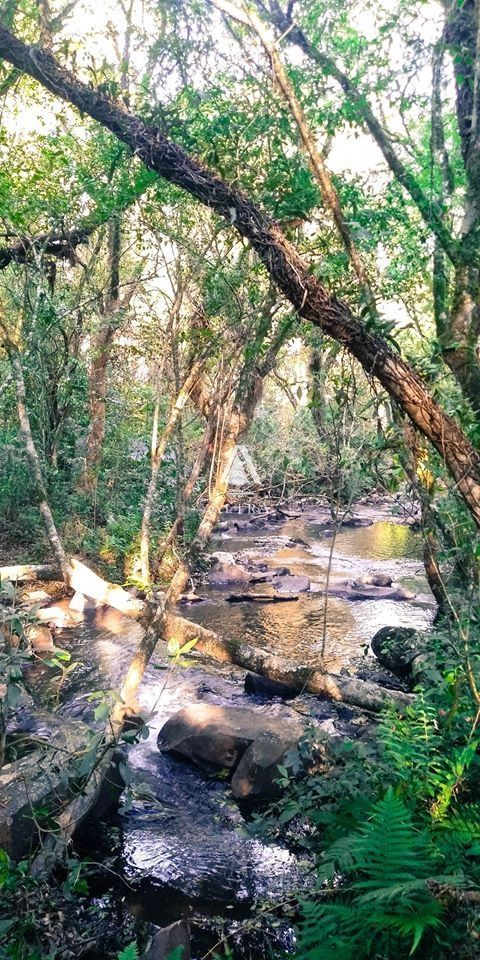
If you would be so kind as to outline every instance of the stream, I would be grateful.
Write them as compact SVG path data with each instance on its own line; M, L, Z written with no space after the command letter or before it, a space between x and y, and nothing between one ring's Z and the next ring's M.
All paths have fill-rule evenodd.
M193 655L191 665L164 670L165 650L159 650L142 683L140 698L148 719L149 736L128 751L134 778L132 803L102 826L91 825L80 841L81 852L96 851L96 859L108 858L122 878L121 901L134 917L163 926L185 916L193 920L192 956L199 958L211 947L224 928L228 929L235 958L270 956L261 932L242 934L242 924L252 913L254 903L265 899L278 904L303 883L304 866L282 845L267 845L247 834L243 810L233 801L226 781L208 777L190 763L160 754L155 743L160 728L175 711L196 702L245 707L277 716L298 716L298 711L309 715L331 735L353 735L362 718L356 710L303 694L290 704L245 694L243 683L245 671L232 665L215 663ZM311 589L293 602L228 604L225 592L201 582L195 587L203 602L181 607L183 615L224 635L241 639L305 664L317 660L323 648L328 670L346 670L376 679L382 674L367 644L379 627L397 625L429 628L436 608L424 578L419 535L384 511L376 510L376 520L366 510L362 526L341 528L333 541L326 519L312 510L299 517L258 529L236 529L234 516L213 546L244 561L267 562L269 567L284 567L311 580ZM60 712L90 721L94 706L87 698L92 692L116 688L142 632L140 627L110 608L86 612L84 622L58 635L57 643L65 645L78 665L62 686ZM354 602L328 597L326 618L324 589L328 568L331 583L374 573L385 573L416 594L411 601L365 600ZM293 944L293 932L286 923L267 931L272 948L290 949ZM38 682L45 682L46 669L38 666Z

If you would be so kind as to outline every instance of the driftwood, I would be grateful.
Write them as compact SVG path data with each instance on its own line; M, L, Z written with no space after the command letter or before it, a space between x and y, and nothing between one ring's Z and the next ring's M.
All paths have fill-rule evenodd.
M212 631L178 616L167 615L165 622L165 639L169 640L175 637L182 643L197 637L196 651L220 661L230 662L255 673L297 688L299 692L304 690L321 697L344 702L371 711L378 712L392 702L400 708L408 706L413 700L412 695L382 687L375 683L327 673L320 666L316 667L298 665L292 661L252 646L247 643L239 643L222 638Z

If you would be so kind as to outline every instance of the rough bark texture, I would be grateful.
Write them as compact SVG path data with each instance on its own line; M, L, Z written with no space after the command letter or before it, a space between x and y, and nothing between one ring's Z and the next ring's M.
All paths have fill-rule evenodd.
M70 102L99 122L133 150L136 156L162 177L184 189L229 222L242 236L248 239L278 286L302 317L318 326L359 360L368 375L375 376L390 395L441 455L476 522L480 527L480 457L455 421L446 415L429 393L421 378L379 337L368 333L346 304L333 297L309 271L307 265L284 236L277 225L249 199L191 158L178 146L167 139L158 129L148 126L97 91L92 89L59 66L50 54L29 47L0 27L0 55L36 79L54 94Z

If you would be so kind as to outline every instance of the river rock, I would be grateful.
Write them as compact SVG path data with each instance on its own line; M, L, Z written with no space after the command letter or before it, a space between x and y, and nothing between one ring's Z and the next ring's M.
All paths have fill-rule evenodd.
M258 748L251 752L240 771L240 775L232 781L232 790L235 796L244 798L271 795L276 791L277 767L285 753L296 746L304 731L304 725L300 720L280 717L271 717L249 709L222 707L216 705L196 703L184 708L169 719L159 733L157 743L159 750L179 754L208 772L224 769L235 771L246 752L254 742L261 738Z
M363 575L357 578L353 581L353 587L362 586L369 586L392 587L393 579L389 574L376 573Z
M81 723L50 715L39 710L36 718L45 740L45 746L17 760L5 765L0 772L0 844L16 861L25 856L38 838L36 821L32 816L32 808L58 808L59 801L68 797L68 762L84 749L89 737L89 730Z
M425 652L425 639L415 628L401 627L384 627L375 634L371 642L371 649L381 664L401 679L411 679L418 673L416 667L423 663Z
M142 960L168 960L175 951L175 960L191 960L191 951L190 944L191 934L189 924L187 920L183 919L165 927L160 929L155 933L151 942L147 950L143 955Z
M25 633L32 650L36 652L44 652L53 650L55 646L52 631L46 624L28 624L25 629Z
M276 578L274 585L275 590L281 593L295 593L306 592L310 590L311 582L308 577L299 575L290 575L285 577Z
M352 528L367 527L373 525L374 522L373 519L364 517L347 517L342 520L341 526L348 528Z
M237 563L228 563L220 562L209 572L208 579L210 585L221 587L230 585L233 583L248 583L251 579L251 573Z
M266 697L271 699L277 697L283 700L293 699L297 697L299 692L297 688L262 676L254 673L248 672L245 677L244 684L245 693Z
M386 586L364 585L354 581L347 581L337 584L330 584L328 593L332 596L351 601L368 600L375 600L408 601L414 599L415 594L398 585Z

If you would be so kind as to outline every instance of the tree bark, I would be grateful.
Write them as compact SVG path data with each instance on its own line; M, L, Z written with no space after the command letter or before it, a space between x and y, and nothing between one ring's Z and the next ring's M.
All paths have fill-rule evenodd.
M164 136L157 128L150 127L96 90L89 87L59 65L50 54L28 46L4 29L0 27L0 55L36 79L49 90L95 119L131 148L137 157L162 177L184 189L222 217L250 242L279 288L302 317L320 328L344 347L361 363L368 375L375 376L413 423L435 448L443 459L476 523L480 527L480 457L456 422L445 413L432 397L421 379L382 338L369 333L345 303L333 297L309 271L308 267L274 222L240 191L232 187L187 155L184 150Z
M375 683L354 678L346 678L325 672L320 662L317 667L303 666L285 658L272 654L243 642L236 642L221 637L211 631L180 617L170 614L165 617L165 639L177 638L181 644L197 637L195 650L214 659L233 663L243 668L297 688L331 700L340 701L371 711L380 711L389 703L396 703L401 709L413 701L412 695L382 687Z
M41 463L32 434L26 403L26 393L21 360L15 347L7 343L6 347L10 362L16 390L18 415L21 435L24 443L32 478L34 482L39 508L52 549L54 555L66 584L70 584L71 569L55 524L49 504L43 477Z
M148 585L151 581L150 560L150 530L152 510L158 483L158 479L163 460L168 443L178 422L193 387L199 376L204 361L200 358L193 363L189 373L182 386L171 409L166 425L152 455L151 468L151 475L144 506L140 540L141 573L143 582Z

